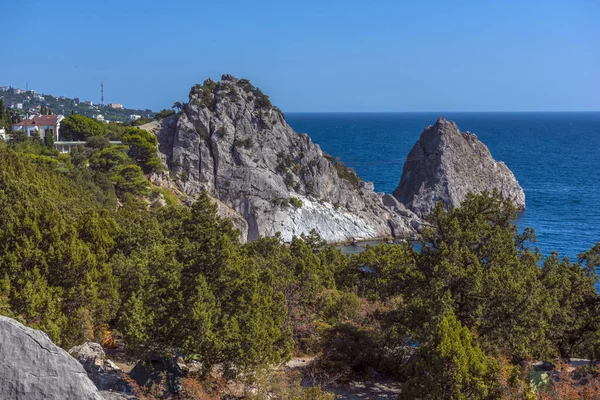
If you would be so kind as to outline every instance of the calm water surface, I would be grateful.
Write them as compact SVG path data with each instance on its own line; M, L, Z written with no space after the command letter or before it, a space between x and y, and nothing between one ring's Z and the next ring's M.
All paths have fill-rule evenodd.
M377 191L391 193L399 182L405 158L425 126L434 124L439 115L456 122L461 130L474 132L489 148L495 159L506 163L525 190L527 210L518 217L519 228L532 227L536 230L538 245L545 255L553 251L573 259L580 253L589 249L600 240L600 113L343 113L286 113L287 122L298 132L307 133L326 152L338 157L349 166L355 169L362 179L373 182Z

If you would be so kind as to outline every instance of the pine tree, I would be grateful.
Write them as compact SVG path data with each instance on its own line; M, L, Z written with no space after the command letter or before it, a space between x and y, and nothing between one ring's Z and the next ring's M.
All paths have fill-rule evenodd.
M153 315L143 303L143 295L139 293L134 293L124 305L120 320L120 329L127 346L131 350L138 350L145 345L150 344L153 320Z
M44 144L48 149L53 150L55 149L54 144L54 137L53 132L51 133L47 130L43 140Z
M496 361L487 357L475 341L470 331L460 323L452 311L449 311L437 326L430 341L421 345L418 350L416 360L409 370L407 382L403 386L399 399L461 400L466 399L485 399L493 389L498 367Z
M540 281L539 254L533 253L523 245L530 236L520 236L513 222L516 217L516 211L510 200L502 200L497 193L485 193L481 195L468 195L459 208L446 211L441 203L437 205L429 219L430 225L424 232L421 240L422 250L417 256L417 264L421 278L414 281L407 294L408 299L414 299L417 309L406 314L421 316L422 321L412 320L413 326L425 327L427 322L450 306L461 323L469 329L475 329L484 349L493 353L507 353L516 358L541 357L548 351L548 342L546 326L549 310L547 293ZM426 331L420 340L426 339Z
M128 155L143 169L144 173L157 172L161 170L162 165L157 155L157 140L155 136L144 130L135 128L129 128L127 132L123 136L123 143L129 146Z

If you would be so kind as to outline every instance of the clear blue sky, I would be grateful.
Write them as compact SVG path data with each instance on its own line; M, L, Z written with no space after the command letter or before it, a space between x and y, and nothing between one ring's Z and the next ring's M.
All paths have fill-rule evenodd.
M2 0L0 6L3 36L0 69L0 84L24 88L27 81L35 91L99 101L99 83L104 80L106 102L119 102L128 107L159 109L170 107L174 101L186 101L190 86L209 77L217 80L224 72L249 79L285 111L568 111L600 110L600 0L409 1L319 0L290 1L230 0L209 1L69 0Z

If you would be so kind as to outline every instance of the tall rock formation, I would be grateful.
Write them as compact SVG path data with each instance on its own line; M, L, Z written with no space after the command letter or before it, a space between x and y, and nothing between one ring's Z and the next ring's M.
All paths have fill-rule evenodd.
M513 174L504 163L495 161L488 149L475 135L469 132L461 132L454 122L439 118L434 126L427 126L410 152L404 165L400 183L392 194L408 208L421 217L430 213L437 202L441 200L448 206L458 207L469 192L479 193L496 189L503 198L510 199L519 210L525 209L525 195Z
M271 104L270 99L246 80L224 75L218 84L210 80L193 87L179 117L164 120L155 127L144 126L157 134L161 156L170 172L170 178L182 192L190 196L206 191L218 200L221 211L239 225L248 241L280 232L284 240L290 240L294 236L316 229L326 241L334 242L394 236L406 236L414 234L421 221L389 195L374 193L372 183L363 182L351 171L331 157L324 156L319 146L313 143L307 135L295 133L285 120L283 113Z
M87 375L82 365L65 351L54 344L45 333L24 326L11 318L0 316L0 399L7 400L19 400L23 399L34 400L40 399L49 400L99 400L103 398Z

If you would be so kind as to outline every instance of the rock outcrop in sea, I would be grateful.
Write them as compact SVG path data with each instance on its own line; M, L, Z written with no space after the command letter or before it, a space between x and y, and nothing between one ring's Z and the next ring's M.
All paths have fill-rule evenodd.
M439 117L435 125L426 127L419 139L410 152L404 165L400 183L392 194L409 209L421 217L430 213L438 201L443 201L448 206L458 207L469 192L478 193L497 190L503 198L510 199L518 210L525 209L525 197L524 192L513 174L503 162L495 161L486 145L479 141L476 135L469 132L461 132L454 122Z
M12 319L4 316L0 316L0 399L6 400L19 399L38 400L36 399L53 400L75 399L82 400L99 400L104 399L87 375L82 365L64 350L54 344L43 331L31 329Z
M284 241L290 241L293 235L307 234L314 228L326 241L333 242L390 237L405 237L416 233L422 221L391 196L374 192L373 184L360 180L354 172L332 157L326 156L307 134L298 134L288 125L282 112L270 102L269 98L247 80L224 75L219 83L209 80L190 89L189 102L184 105L181 114L143 128L153 131L158 137L161 156L169 171L169 177L157 178L162 181L171 180L183 194L193 197L204 190L217 200L221 214L230 217L241 230L243 239L251 241L263 236L270 236L280 232Z

